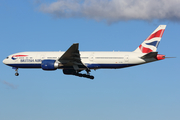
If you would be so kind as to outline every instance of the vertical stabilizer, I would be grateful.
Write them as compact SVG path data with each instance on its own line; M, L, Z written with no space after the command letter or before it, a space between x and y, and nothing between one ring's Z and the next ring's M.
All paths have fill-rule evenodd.
M161 39L163 34L166 27L166 25L159 25L153 33L151 33L151 35L137 48L134 52L146 53L155 52L156 52L158 45Z

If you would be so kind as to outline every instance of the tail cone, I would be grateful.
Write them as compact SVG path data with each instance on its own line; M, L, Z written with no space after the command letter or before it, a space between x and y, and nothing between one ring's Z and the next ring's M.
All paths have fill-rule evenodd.
M161 60L165 59L165 55L158 54L156 57L157 60Z

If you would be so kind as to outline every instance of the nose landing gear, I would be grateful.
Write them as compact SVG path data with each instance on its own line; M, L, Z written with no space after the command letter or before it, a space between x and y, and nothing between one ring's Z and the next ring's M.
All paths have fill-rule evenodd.
M15 76L19 76L18 69L19 68L12 68L15 69L16 73L15 72Z

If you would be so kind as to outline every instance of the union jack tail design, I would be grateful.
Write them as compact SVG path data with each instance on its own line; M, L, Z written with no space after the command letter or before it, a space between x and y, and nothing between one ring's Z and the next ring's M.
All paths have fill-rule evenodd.
M151 35L137 48L134 52L148 53L152 52L156 52L158 46L163 34L166 27L166 25L159 25L153 33L151 33Z

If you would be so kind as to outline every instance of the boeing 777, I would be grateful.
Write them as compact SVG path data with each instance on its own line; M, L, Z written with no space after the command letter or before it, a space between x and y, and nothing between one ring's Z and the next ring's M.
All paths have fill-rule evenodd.
M135 51L129 52L97 52L94 51L90 52L79 52L79 44L77 43L73 44L67 51L63 52L59 51L60 52L23 52L17 53L10 55L5 59L4 58L3 63L7 65L12 67L16 71L15 75L17 76L19 75L18 70L20 68L42 68L43 70L47 70L51 71L53 70L62 69L63 73L66 75L72 75L94 79L94 76L90 75L90 71L92 70L101 69L115 69L129 67L156 61L165 59L165 55L158 54L157 49L159 43L166 27L166 25L160 25L150 35ZM80 72L84 70L88 73L87 74L83 74Z

